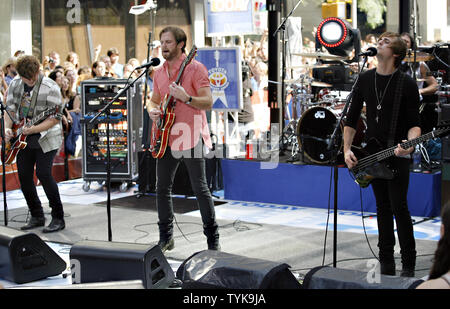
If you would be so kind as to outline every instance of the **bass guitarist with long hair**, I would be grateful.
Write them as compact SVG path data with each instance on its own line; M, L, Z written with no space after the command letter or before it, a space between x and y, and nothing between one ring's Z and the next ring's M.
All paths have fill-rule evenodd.
M156 167L157 181L156 185L158 220L160 235L159 245L163 251L174 249L173 228L173 207L171 194L175 175L181 159L183 160L189 174L190 180L201 214L203 225L203 232L207 238L208 250L219 250L219 236L212 197L207 185L204 154L204 148L212 149L212 145L205 111L212 108L212 95L207 71L205 66L196 60L187 61L193 56L191 52L187 57L185 51L187 38L185 32L181 28L168 26L160 32L160 38L162 55L166 62L154 72L154 88L150 103L147 108L149 115L153 122L151 149L152 153L157 160Z
M419 94L417 86L413 79L398 70L399 65L406 54L406 45L398 34L388 32L381 35L377 44L377 54L378 64L377 68L362 73L357 84L354 93L344 129L344 152L345 162L350 170L358 166L358 157L351 146L356 132L355 128L365 102L366 108L367 124L366 139L371 140L376 139L382 148L394 147L394 155L384 163L388 163L391 172L385 176L379 174L372 182L372 188L376 199L377 211L379 259L382 274L395 275L396 271L394 256L395 237L394 230L394 216L397 228L397 234L399 239L402 267L401 276L414 277L416 258L415 241L411 216L408 208L407 199L409 180L410 154L415 148L403 149L400 145L403 141L417 138L421 135L419 112ZM381 165L370 168L374 172L381 172Z

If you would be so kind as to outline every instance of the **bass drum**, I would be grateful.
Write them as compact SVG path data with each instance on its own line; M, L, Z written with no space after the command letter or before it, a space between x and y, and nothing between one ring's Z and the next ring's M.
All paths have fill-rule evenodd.
M323 107L313 107L304 112L297 126L297 136L299 145L306 157L314 163L321 164L327 164L332 163L333 156L337 155L333 149L329 150L327 148L334 130L337 122L340 117L341 110L335 110ZM364 139L366 127L367 129L365 118L362 116L359 121L357 127L357 132L354 139L353 145L360 147ZM337 145L337 149L341 150L343 143L342 137L343 127L342 122L336 134L335 141ZM342 161L340 157L337 162Z

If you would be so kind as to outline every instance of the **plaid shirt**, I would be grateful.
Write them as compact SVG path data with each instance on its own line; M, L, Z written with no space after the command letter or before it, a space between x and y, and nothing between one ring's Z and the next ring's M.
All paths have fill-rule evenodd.
M33 117L43 112L52 107L59 106L59 111L61 114L64 106L62 99L60 88L51 78L44 77L41 84L38 95L33 115ZM20 77L16 77L11 83L8 89L6 104L7 108L10 112L12 117L15 117L15 121L20 121L20 112L24 91L24 83ZM56 125L45 131L40 132L41 137L39 139L39 143L44 153L59 149L63 141L61 120ZM53 117L59 120L62 118L60 113Z

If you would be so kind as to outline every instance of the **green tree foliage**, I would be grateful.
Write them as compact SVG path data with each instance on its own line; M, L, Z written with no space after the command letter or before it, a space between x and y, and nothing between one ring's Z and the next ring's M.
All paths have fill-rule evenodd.
M370 28L373 29L380 25L384 23L383 15L386 10L386 0L358 0L358 7L360 11L366 13L367 19L367 23Z

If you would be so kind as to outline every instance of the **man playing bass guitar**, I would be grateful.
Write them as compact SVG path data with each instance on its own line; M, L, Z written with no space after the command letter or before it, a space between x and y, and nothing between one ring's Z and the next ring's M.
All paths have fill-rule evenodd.
M157 203L160 236L159 245L163 251L170 250L174 247L173 232L173 207L171 194L174 179L180 160L184 161L189 174L191 184L201 213L204 233L207 238L208 250L219 250L219 236L212 197L207 185L205 165L205 160L202 154L205 146L211 150L212 145L205 111L212 108L212 97L208 75L206 67L195 59L185 66L186 57L185 52L187 37L181 28L168 26L160 32L160 38L162 55L166 62L154 72L154 87L152 97L147 109L150 117L154 123L158 123L165 114L161 107L165 105L167 97L173 98L175 119L169 135L167 148L162 156L157 157L156 169L157 181L156 185ZM184 70L179 77L181 66ZM155 124L151 134L155 134ZM178 75L180 83L176 82Z
M382 274L395 275L395 267L394 252L395 240L393 218L395 216L398 237L401 250L402 276L414 276L416 258L415 241L412 222L407 203L407 197L409 181L410 154L415 148L404 149L400 146L401 142L419 137L421 133L419 113L419 94L417 86L413 79L398 70L400 64L406 54L406 45L398 34L386 32L380 36L377 46L377 53L378 65L376 69L369 70L361 74L356 85L344 128L344 152L345 162L350 170L358 165L358 159L351 146L355 135L355 129L364 103L366 104L367 128L366 139L376 138L383 148L398 146L394 149L394 155L388 162L390 169L394 171L391 176L384 179L377 178L372 181L372 188L376 199L377 211L379 259Z
M21 188L27 203L31 216L30 221L20 229L27 230L45 225L45 219L42 206L37 193L33 175L36 166L36 175L40 182L48 199L52 217L51 223L43 229L44 233L56 232L65 228L64 213L57 184L52 175L52 167L55 156L62 143L61 113L54 113L39 123L27 127L27 122L35 116L44 113L49 110L63 110L63 103L59 86L52 80L42 75L40 71L40 64L37 58L33 56L22 56L17 60L16 67L19 76L12 81L8 90L6 105L14 122L6 113L5 122L5 139L7 143L14 138L13 123L24 122L21 133L26 136L26 146L17 153L16 160Z

